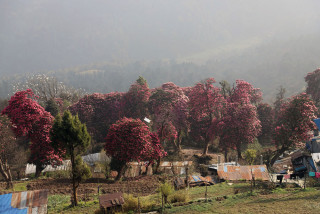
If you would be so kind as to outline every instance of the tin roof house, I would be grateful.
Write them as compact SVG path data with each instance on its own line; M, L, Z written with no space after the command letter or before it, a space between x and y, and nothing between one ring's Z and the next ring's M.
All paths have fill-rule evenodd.
M8 194L0 195L0 213L3 214L45 214L47 213L48 191L49 190L37 190L33 191L17 192Z

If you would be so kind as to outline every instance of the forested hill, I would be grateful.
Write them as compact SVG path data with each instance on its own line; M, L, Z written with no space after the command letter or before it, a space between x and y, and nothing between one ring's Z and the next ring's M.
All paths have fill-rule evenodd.
M236 79L243 79L262 89L267 97L272 97L279 85L283 85L288 90L288 95L303 90L304 84L303 76L320 66L320 0L271 0L267 1L247 0L243 1L235 0L161 0L157 1L143 0L108 1L94 0L54 0L2 0L0 4L0 97L8 96L12 80L21 78L20 74L37 73L49 73L56 76L67 84L84 88L89 92L125 91L141 74L148 80L150 87L156 87L169 80L181 86L189 86L206 77L214 77L217 81L224 80L232 82Z
M84 88L88 93L97 92L105 93L113 91L126 91L129 87L140 75L147 79L150 87L159 87L162 83L170 81L181 86L193 86L196 82L209 77L214 77L217 81L226 80L232 83L237 79L243 79L262 89L266 101L270 102L281 85L287 89L287 95L294 94L303 91L305 86L304 77L308 72L311 72L320 66L320 44L320 34L317 36L314 35L284 40L269 40L262 43L258 46L246 49L232 56L219 57L214 57L205 64L198 64L172 60L152 61L120 62L105 62L55 71L46 71L48 75L56 76L61 81L76 88ZM9 78L1 78L6 81L0 82L1 92L1 96L4 97L9 93L12 81L22 80L24 75L16 75ZM202 53L210 55L212 53Z

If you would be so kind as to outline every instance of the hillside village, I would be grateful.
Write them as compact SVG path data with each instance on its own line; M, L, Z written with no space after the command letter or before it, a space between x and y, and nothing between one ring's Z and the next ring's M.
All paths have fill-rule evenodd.
M320 55L319 0L271 0L267 1L247 0L152 0L125 0L121 1L81 0L0 0L0 214L109 214L142 213L149 214L274 213L320 213Z
M49 212L72 212L85 207L96 213L123 212L170 212L176 209L193 209L195 203L199 206L214 207L217 201L221 203L241 194L249 199L266 194L274 196L274 191L311 191L316 194L320 175L320 147L318 109L318 91L316 87L320 70L306 74L307 91L287 99L284 98L284 90L280 91L273 106L262 102L262 92L247 82L240 80L232 86L226 82L220 82L217 87L213 77L197 83L191 87L180 87L172 83L164 83L160 88L150 89L144 77L139 77L126 93L93 94L80 97L71 104L66 104L68 97L64 98L61 94L50 94L49 83L45 92L36 87L16 92L11 98L1 113L1 148L8 148L1 151L1 173L3 177L1 203L12 202L8 209L17 210L35 210L39 213ZM212 193L223 186L227 191L234 191L234 197L228 193ZM17 161L16 156L25 156L25 162ZM41 78L37 81L50 80L54 83L54 78ZM14 206L13 200L22 200ZM15 150L23 146L25 150ZM201 197L193 194L198 191ZM42 202L35 203L31 199ZM1 207L9 207L5 203Z

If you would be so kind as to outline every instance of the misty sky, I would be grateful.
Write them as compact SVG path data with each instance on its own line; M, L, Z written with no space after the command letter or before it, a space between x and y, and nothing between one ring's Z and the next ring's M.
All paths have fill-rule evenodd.
M226 1L216 0L142 0L107 1L103 0L14 0L0 0L0 73L5 74L51 70L74 66L107 61L122 61L172 59L182 61L193 61L199 63L203 63L212 58L223 58L251 47L257 46L266 40L275 39L283 39L319 33L320 27L320 1L314 0L230 0Z

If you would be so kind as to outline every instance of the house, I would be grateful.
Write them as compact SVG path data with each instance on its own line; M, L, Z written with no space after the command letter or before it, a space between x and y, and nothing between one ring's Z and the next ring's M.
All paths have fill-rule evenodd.
M8 194L0 195L0 213L5 214L13 214L11 213L20 214L45 214L47 213L48 191L49 190L36 190L34 191L16 192Z

